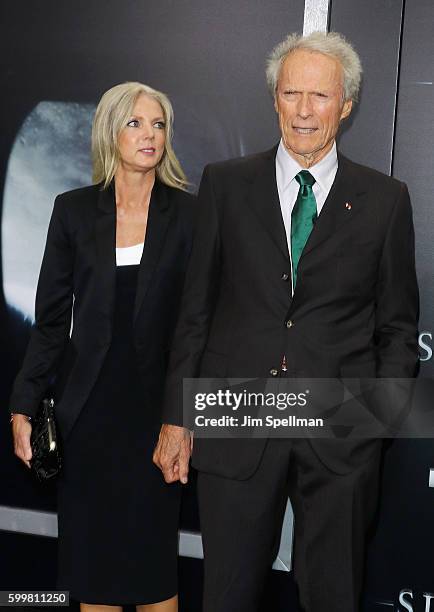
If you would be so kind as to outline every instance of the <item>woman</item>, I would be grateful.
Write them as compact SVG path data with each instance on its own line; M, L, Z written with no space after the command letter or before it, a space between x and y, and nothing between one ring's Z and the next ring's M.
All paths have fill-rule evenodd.
M177 314L192 234L193 197L185 192L186 179L171 146L173 111L167 96L140 83L122 83L105 92L98 106L93 124L92 143L95 185L58 195L54 207L38 284L36 303L36 321L22 368L15 382L11 403L15 452L28 466L31 458L30 439L31 419L56 372L56 415L63 442L63 469L59 482L59 588L69 590L84 612L108 606L136 605L141 612L173 612L177 610L177 535L180 488L165 484L151 458L160 425L159 411L168 350Z

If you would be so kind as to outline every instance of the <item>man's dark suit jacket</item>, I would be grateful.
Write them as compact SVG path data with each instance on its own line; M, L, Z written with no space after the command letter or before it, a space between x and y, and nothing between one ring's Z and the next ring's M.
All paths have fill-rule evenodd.
M116 207L113 186L103 191L100 184L61 194L55 200L37 290L35 323L22 367L15 382L10 402L10 411L33 416L56 373L57 402L56 413L61 432L65 438L73 426L96 380L111 341L116 275ZM168 354L178 310L187 263L191 249L193 220L193 196L156 181L152 191L144 249L139 270L134 319L134 336L138 363L148 395L147 401L160 405ZM73 322L71 338L71 314Z
M418 296L414 257L414 235L409 197L405 184L371 169L354 163L340 155L336 179L300 258L296 287L292 298L290 261L275 179L275 159L277 147L265 153L211 165L205 169L199 194L199 216L169 366L163 412L164 422L182 425L182 377L269 377L272 370L279 370L283 354L287 357L288 377L413 377L418 359L417 336ZM258 465L267 440L198 440L193 451L193 465L200 470L238 479L248 478ZM329 439L315 439L311 443L319 458L332 470L344 474L367 457L362 445Z

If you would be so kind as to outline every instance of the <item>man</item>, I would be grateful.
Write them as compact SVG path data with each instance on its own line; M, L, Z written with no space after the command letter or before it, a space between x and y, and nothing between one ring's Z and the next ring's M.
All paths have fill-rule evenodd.
M163 425L154 459L168 481L186 482L190 449L190 433L182 427L182 379L186 377L261 377L285 375L292 377L412 377L416 369L418 294L414 261L414 236L408 191L403 183L352 162L337 153L335 140L340 123L349 116L360 86L361 68L357 54L340 34L313 33L305 38L292 34L271 54L266 72L279 120L281 140L278 146L262 154L207 166L201 182L198 225L170 361ZM276 553L286 498L289 493L295 516L294 572L302 607L306 612L355 612L359 610L365 534L376 507L380 443L326 439L202 440L196 440L192 464L199 470L198 489L205 559L204 612L251 612L257 610L266 573Z

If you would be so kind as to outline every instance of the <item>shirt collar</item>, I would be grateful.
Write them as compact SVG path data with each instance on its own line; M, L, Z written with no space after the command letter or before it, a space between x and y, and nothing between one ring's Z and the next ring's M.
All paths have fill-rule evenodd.
M335 141L332 148L326 156L317 163L312 166L309 171L315 179L321 189L327 194L335 177L338 166L337 149ZM281 139L276 156L276 175L278 183L282 186L282 190L286 189L297 174L304 169L288 152L285 147Z

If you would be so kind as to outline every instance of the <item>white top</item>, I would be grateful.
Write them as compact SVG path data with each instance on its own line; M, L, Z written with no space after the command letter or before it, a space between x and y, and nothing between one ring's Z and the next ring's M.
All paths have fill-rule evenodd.
M288 152L285 148L281 139L276 156L276 179L282 216L284 223L287 240L289 254L291 254L291 247L290 243L291 235L291 214L296 201L299 189L299 185L295 177L301 170L305 170ZM327 198L335 178L338 167L337 151L335 142L332 148L325 157L308 169L316 181L312 188L314 193L317 205L317 213L319 215Z
M140 264L144 246L144 242L128 247L116 248L116 265L119 266L136 265Z

